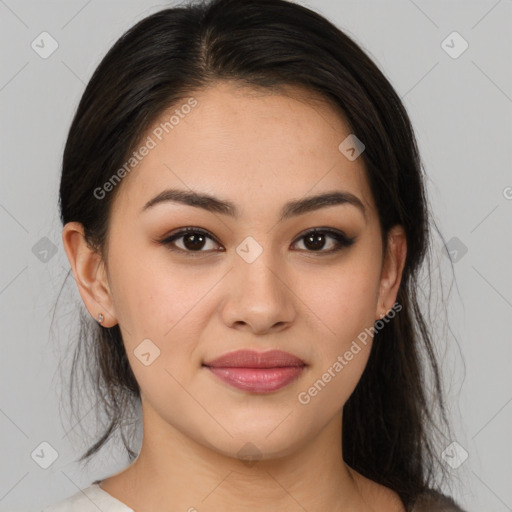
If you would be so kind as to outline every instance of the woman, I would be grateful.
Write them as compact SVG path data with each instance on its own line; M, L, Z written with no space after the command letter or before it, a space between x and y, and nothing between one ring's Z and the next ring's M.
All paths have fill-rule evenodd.
M72 124L64 152L60 197L63 242L83 303L98 325L91 335L85 322L81 342L90 348L91 375L111 425L80 460L90 459L120 426L131 464L125 470L102 479L46 511L248 510L327 510L392 512L461 509L441 491L434 478L444 470L437 457L444 447L434 439L436 409L449 429L430 333L416 299L419 269L428 253L430 222L419 155L407 112L390 84L359 46L324 18L302 6L282 0L214 0L160 11L141 21L120 38L99 65L85 91ZM128 413L141 403L143 439L137 454L128 443L122 427ZM437 400L430 404L425 388L430 368Z

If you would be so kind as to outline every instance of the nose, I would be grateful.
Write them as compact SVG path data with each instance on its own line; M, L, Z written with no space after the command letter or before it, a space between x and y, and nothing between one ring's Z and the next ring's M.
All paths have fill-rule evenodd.
M234 263L234 267L229 273L224 283L225 297L221 312L223 320L228 327L249 331L255 334L264 334L268 332L277 332L290 327L296 315L295 301L297 296L287 278L287 274L283 264L277 264L275 259L268 250L263 252L252 262L236 255Z

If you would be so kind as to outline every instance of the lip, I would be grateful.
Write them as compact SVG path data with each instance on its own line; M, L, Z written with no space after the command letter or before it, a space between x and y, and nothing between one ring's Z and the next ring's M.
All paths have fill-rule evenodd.
M235 388L256 393L266 393L278 390L284 387L300 376L306 366L303 360L289 353L277 350L273 350L265 352L259 352L251 350L239 350L221 356L203 364L210 371L221 380Z
M305 362L301 359L289 353L279 350L272 350L264 352L260 352L253 350L238 350L223 355L210 361L203 363L205 366L212 367L252 368L271 368L299 366L304 366Z

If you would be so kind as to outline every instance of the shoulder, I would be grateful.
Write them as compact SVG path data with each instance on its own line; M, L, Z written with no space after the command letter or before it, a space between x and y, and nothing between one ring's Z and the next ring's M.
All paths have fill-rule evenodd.
M394 512L426 512L466 512L451 498L433 489L428 489L417 497L412 507L406 509L397 492L389 488L367 478L351 468L349 468L359 487L371 506L376 510Z
M361 494L364 496L367 503L371 508L383 512L407 512L403 502L397 492L364 476L352 468L347 466L354 479Z
M458 505L457 505L453 499L432 489L431 488L417 498L410 512L466 512Z
M60 501L42 510L42 512L98 512L99 509L103 512L132 512L134 511L113 497L96 484L93 484L88 487L77 492L71 496Z

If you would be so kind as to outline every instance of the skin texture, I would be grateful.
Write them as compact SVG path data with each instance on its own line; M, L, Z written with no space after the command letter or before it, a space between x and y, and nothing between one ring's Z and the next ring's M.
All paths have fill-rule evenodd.
M140 455L129 468L102 481L102 488L138 512L156 510L255 511L282 510L405 511L396 493L359 475L343 462L340 436L343 407L361 377L370 353L372 339L306 406L296 399L324 374L362 332L391 309L396 299L406 253L404 230L398 225L390 232L388 253L383 257L380 228L361 157L350 162L337 147L351 133L337 110L300 89L288 88L286 93L238 86L222 81L193 95L199 104L174 127L122 182L112 209L106 262L86 245L80 223L69 223L63 228L63 242L83 301L94 319L102 312L106 328L119 323L130 363L141 389L144 433ZM302 358L308 365L299 378L278 391L266 394L244 392L227 385L201 365L204 361L241 348L260 350L281 349ZM237 218L167 201L141 212L144 204L168 187L207 193L236 204L241 216ZM351 192L363 201L367 216L350 204L329 206L279 222L280 209L286 202L333 190ZM157 242L190 225L210 232L200 253L178 253ZM338 244L328 235L324 246L315 252L304 238L310 228L335 228L356 239L353 245L327 255ZM150 339L161 352L148 367L133 354L143 339ZM250 235L264 251L250 264L235 250ZM252 446L259 459L253 465L236 457L243 446ZM174 246L185 250L194 245L179 237Z

